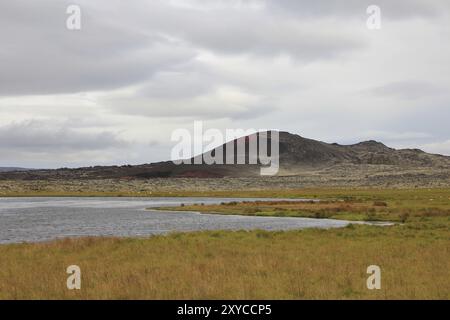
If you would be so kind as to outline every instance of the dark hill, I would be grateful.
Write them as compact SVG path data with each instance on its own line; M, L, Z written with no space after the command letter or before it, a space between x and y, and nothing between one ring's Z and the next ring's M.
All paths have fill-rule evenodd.
M279 137L280 163L280 170L279 175L294 175L310 171L325 170L331 170L335 167L354 169L358 167L378 167L382 172L383 166L395 167L396 173L413 168L426 168L450 170L450 157L439 155L429 154L417 149L406 149L398 150L390 148L379 142L373 141L366 141L351 145L340 145L335 143L331 144L306 138L286 132L280 132ZM176 165L169 161L157 163L132 166L103 166L72 169L42 170L6 172L0 172L0 179L7 180L70 179L137 179L183 177L214 178L229 177L244 177L259 176L260 170L260 165L208 165L204 164L194 165ZM237 143L236 140L228 143L223 146L225 154L227 147ZM248 137L242 137L245 141L248 150ZM248 151L244 156L248 159ZM212 151L213 156L216 151Z
M26 171L31 169L27 169L18 167L0 167L0 172L5 172L22 171Z

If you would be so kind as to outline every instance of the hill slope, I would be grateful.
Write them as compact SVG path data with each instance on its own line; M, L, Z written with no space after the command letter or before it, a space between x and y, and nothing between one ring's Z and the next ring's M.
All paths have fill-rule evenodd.
M306 138L286 132L280 132L279 137L280 167L279 175L286 176L293 176L310 172L330 173L330 177L336 175L348 174L358 170L367 174L375 173L396 174L417 170L423 171L427 169L448 174L450 170L450 157L439 155L429 154L417 149L409 149L397 150L375 141L366 141L351 145L331 144ZM196 165L175 165L171 161L133 166L104 166L70 169L0 172L0 180L77 179L136 179L182 177L187 178L256 177L260 175L260 165L208 165L204 164ZM234 140L224 145L224 152L238 141ZM248 137L244 137L246 146L248 150ZM243 156L248 160L248 151Z
M17 167L0 167L0 172L5 172L22 171L27 171L28 169Z

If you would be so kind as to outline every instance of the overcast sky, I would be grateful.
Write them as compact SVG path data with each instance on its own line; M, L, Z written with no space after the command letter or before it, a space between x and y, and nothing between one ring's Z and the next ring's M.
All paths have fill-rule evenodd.
M393 147L418 147L430 152L450 155L450 1L446 0L310 0L142 0L130 1L108 0L91 1L87 0L1 0L0 8L0 166L18 166L47 168L111 164L137 164L169 159L174 142L170 141L172 131L178 128L193 130L194 120L203 120L207 128L277 129L324 141L348 144L373 138ZM66 9L71 3L81 6L81 30L68 30ZM381 7L381 30L367 29L367 8L371 3Z

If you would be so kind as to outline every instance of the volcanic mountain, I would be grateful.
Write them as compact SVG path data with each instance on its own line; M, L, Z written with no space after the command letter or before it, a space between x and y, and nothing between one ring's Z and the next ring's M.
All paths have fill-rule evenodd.
M305 138L288 132L279 132L279 161L280 165L279 176L293 176L307 172L330 172L337 171L344 173L363 168L381 172L386 171L398 173L416 168L423 170L427 168L450 173L450 157L446 156L426 153L418 149L406 149L396 150L376 141L366 141L351 145L332 144ZM208 165L203 161L204 153L199 160L200 164L187 164L175 165L172 161L132 166L102 166L71 169L67 169L0 172L0 179L5 180L70 179L137 179L160 178L190 178L255 177L260 175L261 164L221 164ZM245 144L245 154L236 154L235 159L240 156L245 158L247 163L249 159L249 140L255 136L243 137ZM224 152L234 144L236 148L239 138L222 146ZM269 146L276 141L269 136ZM218 149L208 152L214 156Z

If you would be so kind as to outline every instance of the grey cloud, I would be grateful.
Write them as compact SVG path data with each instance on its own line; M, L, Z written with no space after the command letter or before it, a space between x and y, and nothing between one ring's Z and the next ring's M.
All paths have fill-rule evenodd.
M291 13L292 15L317 17L320 16L335 16L353 17L366 19L366 8L371 5L376 5L381 8L383 17L391 19L404 19L417 17L432 18L435 16L444 14L450 7L449 2L445 0L436 0L432 1L422 0L379 0L375 1L371 0L317 0L313 1L305 0L267 0L266 3L272 8Z
M450 140L446 140L446 141L435 142L422 145L420 148L421 149L427 152L439 154L443 154L449 156L450 156Z
M143 96L142 93L113 96L109 96L101 99L101 103L107 107L119 113L130 115L165 118L217 119L244 119L257 118L275 110L269 98L257 95L254 95L231 88L219 88L196 95L178 97L156 96Z
M432 137L429 133L419 132L396 132L376 131L370 131L365 134L366 135L361 135L367 139L371 139L388 140L407 140L424 139Z
M196 57L200 48L227 54L244 54L271 55L286 54L307 61L332 58L365 47L365 41L354 34L333 29L332 25L322 27L296 19L275 18L266 10L224 8L212 12L173 6L167 1L140 1L125 4L118 2L104 1L94 2L81 0L82 16L82 30L70 31L65 28L66 7L73 2L45 0L35 2L17 0L0 3L0 37L2 44L0 51L0 95L51 94L114 89L144 82L159 72L176 71L178 67L188 63Z
M146 98L169 99L175 99L188 98L204 94L212 90L216 81L212 76L206 73L201 73L193 71L179 72L162 72L156 75L145 85L138 90L136 94L137 97Z
M437 139L449 139L450 135L450 126L448 125L450 117L449 99L441 102L435 102L426 99L416 110L412 110L409 112L405 112L402 116L402 121L396 124L399 131L400 130L404 130L420 132L431 132L434 138L429 140L430 143Z
M336 30L329 30L324 32L322 28L311 27L291 22L276 21L268 22L263 17L258 21L249 21L244 17L236 17L224 24L211 24L211 28L196 30L196 32L189 32L183 36L196 44L210 49L228 54L252 54L273 56L271 55L287 54L298 59L308 61L313 61L335 57L356 50L364 48L366 44L364 40Z
M210 5L210 10L197 10L184 7L179 8L157 5L147 9L152 10L153 15L147 26L164 34L166 33L189 42L194 46L225 54L246 54L269 55L287 54L299 59L307 61L325 59L366 47L366 40L354 33L348 32L349 28L338 29L332 22L319 20L313 21L304 21L295 17L273 15L270 8L256 10L250 7L244 5L235 7L232 2L218 8L213 4L218 1L204 2L200 3L207 9ZM138 19L145 20L147 15L143 15Z
M244 119L261 116L276 109L274 101L269 95L258 93L253 90L247 90L242 86L234 86L232 80L198 63L192 63L181 68L176 72L160 72L133 92L121 93L112 93L105 95L99 99L99 103L107 109L121 114L150 117L172 118L217 119L221 118L238 119Z
M431 1L425 0L379 0L375 1L371 0L297 0L193 0L185 2L193 4L195 8L225 8L229 7L240 8L247 6L255 8L266 8L274 13L283 14L287 14L300 17L306 17L343 16L347 17L352 16L361 16L365 17L365 10L370 5L376 5L380 6L387 17L395 19L401 19L413 17L424 17L429 18L434 16L443 14L450 6L447 0L435 0Z
M41 94L63 93L114 89L144 82L159 72L172 71L195 58L200 48L226 54L251 54L271 56L281 54L287 54L304 61L316 61L322 59L330 59L367 47L366 38L336 24L327 18L358 14L363 21L366 17L365 10L369 1L318 1L286 0L248 1L188 1L182 7L166 1L140 1L123 3L116 1L79 1L82 8L82 31L68 31L65 27L66 7L73 2L48 0L36 1L17 0L0 2L0 37L2 44L0 51L0 95ZM383 8L383 14L402 17L418 15L431 16L450 8L447 1L402 0L394 1L381 0L376 3ZM205 6L205 11L188 5L195 3ZM252 8L251 3L263 4L259 9ZM218 7L214 3L223 5Z
M387 96L397 98L406 99L410 99L412 100L424 97L433 97L448 92L448 90L442 87L433 84L429 82L419 81L399 81L397 82L393 82L377 87L370 89L369 91L376 96L380 96L382 97Z
M133 24L127 25L126 21L133 17L122 17L119 12L102 12L102 5L95 6L88 3L82 4L82 29L78 31L67 31L65 24L66 15L65 10L71 1L53 1L45 0L37 2L19 0L0 3L0 38L2 42L0 53L0 95L39 94L62 93L99 90L117 88L146 80L157 71L166 70L190 60L194 56L193 51L185 47L181 48L149 30L136 29ZM121 19L125 19L125 23L120 23ZM104 8L109 8L104 2Z
M126 147L129 144L117 137L115 133L106 131L94 132L84 131L72 129L63 124L53 123L52 121L34 120L5 125L0 127L0 149L5 149L9 151L16 150L26 150L27 152L46 153L53 153L61 151L95 151Z
M449 140L448 120L450 116L447 72L449 65L448 25L449 1L440 0L316 1L290 0L142 0L130 1L108 0L76 0L82 7L83 23L81 32L71 32L65 29L66 6L73 1L60 0L16 1L0 1L0 97L1 123L16 119L77 117L78 124L51 121L23 123L0 127L0 150L3 163L19 164L21 156L44 163L124 163L134 159L144 162L168 158L154 146L143 145L142 138L157 135L161 141L170 136L170 126L178 123L191 124L193 120L204 119L220 126L278 127L313 138L330 137L341 142L344 136L357 142L368 129L386 139L411 140L411 146ZM379 31L368 31L365 24L368 4L378 4L382 10L382 18L390 21ZM126 130L126 137L138 141L131 146L120 139L120 130ZM76 92L84 94L62 95Z

